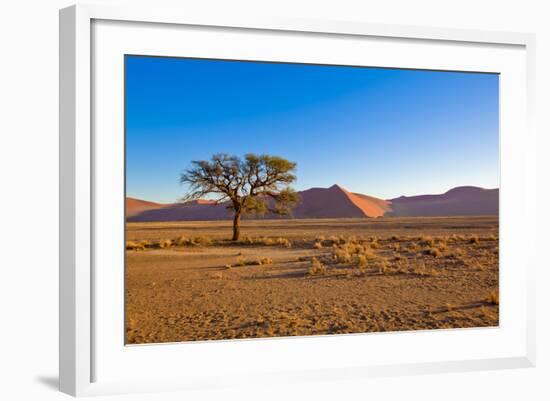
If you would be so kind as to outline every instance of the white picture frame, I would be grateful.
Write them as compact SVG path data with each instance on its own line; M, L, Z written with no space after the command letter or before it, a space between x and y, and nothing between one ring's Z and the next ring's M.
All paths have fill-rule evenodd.
M378 25L355 21L327 21L248 17L236 15L187 15L184 11L149 8L114 8L106 6L79 5L60 10L60 368L60 391L76 396L99 394L214 387L235 384L347 378L360 379L364 377L489 369L498 369L535 366L534 280L535 252L526 252L523 256L520 279L513 278L509 287L500 287L509 295L516 286L520 300L515 307L503 297L501 308L515 311L520 332L513 335L512 353L499 348L486 353L478 352L465 357L440 360L416 360L412 354L407 362L396 362L381 355L374 364L350 359L330 368L330 349L327 365L305 364L291 370L284 370L284 356L275 371L262 371L261 367L242 376L241 380L225 379L223 369L209 376L198 370L184 378L172 377L162 380L158 378L132 380L111 375L103 381L99 366L108 360L107 336L97 336L96 325L102 316L94 302L94 294L103 279L94 273L94 264L97 260L93 245L97 214L95 176L99 152L106 149L94 141L93 68L102 68L94 58L105 40L93 41L94 23L138 23L158 26L158 36L171 34L167 30L182 27L198 27L218 30L216 35L228 35L224 30L292 35L321 35L327 38L367 38L458 46L457 51L461 48L476 47L483 53L486 47L512 50L526 76L516 77L513 84L524 94L515 100L521 110L509 123L518 128L517 137L507 136L501 158L503 178L502 192L506 202L522 207L521 218L509 219L507 230L517 229L534 231L536 212L525 200L535 197L535 135L532 126L534 104L534 35L521 33L491 32L406 26ZM427 333L390 333L365 337L361 335L332 336L335 340L322 337L276 340L226 341L221 344L195 344L195 349L187 348L185 352L192 357L197 351L207 352L207 357L237 355L241 352L285 355L281 343L291 355L300 352L291 346L298 341L303 352L313 355L329 341L334 353L352 343L356 346L367 340L371 342L414 336L424 345L436 341ZM129 359L134 364L142 358L157 362L166 357L168 347L179 347L175 344L144 347L147 357L135 347L125 348L121 340L119 352L132 354ZM513 324L503 316L502 326L488 333L484 341L493 341L497 331L505 332ZM477 331L461 331L461 341L476 341L479 335ZM115 47L127 39L120 33L109 51L120 52L125 49ZM440 69L454 69L452 60L446 64L443 53ZM483 70L499 72L498 64L486 64ZM144 46L154 47L156 32ZM516 256L501 252L501 258L512 260ZM503 107L505 112L516 113L516 107ZM507 207L502 207L501 218L505 217ZM446 341L444 332L437 341ZM119 30L134 29L124 25ZM139 36L139 26L132 32ZM103 362L95 361L99 353Z

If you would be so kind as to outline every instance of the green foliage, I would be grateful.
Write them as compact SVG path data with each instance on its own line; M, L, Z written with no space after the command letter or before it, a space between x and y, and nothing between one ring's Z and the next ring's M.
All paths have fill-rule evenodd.
M279 215L290 215L294 206L299 200L298 194L290 186L296 179L295 173L297 164L278 156L248 154L242 159L236 156L220 153L212 156L210 160L193 161L191 167L183 172L180 177L180 183L188 185L190 191L181 199L185 201L196 200L208 195L216 197L217 203L227 203L228 208L234 210L234 229L233 240L239 240L239 219L242 214L264 215L269 212Z

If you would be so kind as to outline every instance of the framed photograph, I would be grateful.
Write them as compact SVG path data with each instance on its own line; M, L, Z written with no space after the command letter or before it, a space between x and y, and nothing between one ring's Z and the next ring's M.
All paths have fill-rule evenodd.
M534 78L534 36L526 34L375 25L361 22L318 21L186 14L143 9L114 9L102 6L74 6L60 11L60 389L73 395L195 389L237 385L459 371L533 366L535 361L533 260L529 238L535 224L534 139L531 123Z

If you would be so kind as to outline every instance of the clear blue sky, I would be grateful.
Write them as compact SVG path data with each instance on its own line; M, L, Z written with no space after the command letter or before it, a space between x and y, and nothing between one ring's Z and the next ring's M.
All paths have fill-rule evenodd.
M492 188L499 186L499 134L498 75L486 74L292 64L126 56L126 127L127 195L151 201L174 202L186 192L178 181L180 173L194 160L208 159L214 153L223 152L240 155L250 152L279 155L298 163L296 189L301 190L313 187L327 187L336 183L352 191L388 199L402 195L441 193L455 186L470 185Z

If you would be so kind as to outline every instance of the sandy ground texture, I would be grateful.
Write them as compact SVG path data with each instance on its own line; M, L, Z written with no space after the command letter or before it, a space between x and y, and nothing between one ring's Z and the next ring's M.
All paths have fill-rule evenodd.
M242 240L235 244L226 239L231 233L230 222L128 223L127 228L126 277L126 339L129 344L264 337L492 326L498 325L498 217L450 217L446 218L406 218L243 221Z

